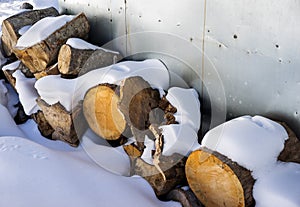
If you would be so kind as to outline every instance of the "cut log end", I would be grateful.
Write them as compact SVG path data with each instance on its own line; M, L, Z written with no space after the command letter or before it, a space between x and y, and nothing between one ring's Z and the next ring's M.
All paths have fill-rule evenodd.
M90 89L86 94L84 99L83 106L84 115L90 127L96 134L105 139L110 140L115 140L119 139L122 135L126 128L126 122L123 116L118 109L119 96L116 92L116 86L109 84L102 84Z
M254 206L255 201L252 196L252 192L254 181L250 172L219 153L209 151L208 149L203 148L193 152L189 157L186 164L186 174L189 185L199 200L207 207L222 207L226 206L235 207L243 207Z

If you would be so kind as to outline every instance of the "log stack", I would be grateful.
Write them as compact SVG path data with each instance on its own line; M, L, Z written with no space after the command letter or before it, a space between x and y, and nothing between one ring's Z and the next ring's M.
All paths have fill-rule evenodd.
M81 13L68 22L63 26L58 29L51 34L40 42L25 48L21 47L14 47L13 51L19 60L21 60L30 70L33 74L44 71L48 67L56 63L60 47L66 42L68 38L72 37L87 38L90 27L87 18L84 13Z

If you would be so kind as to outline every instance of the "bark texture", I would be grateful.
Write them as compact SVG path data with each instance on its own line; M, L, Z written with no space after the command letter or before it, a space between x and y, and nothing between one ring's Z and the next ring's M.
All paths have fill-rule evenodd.
M87 38L90 27L87 18L84 13L81 13L68 22L63 26L55 31L49 36L47 38L36 44L26 48L14 48L14 52L17 57L29 68L32 73L42 72L48 67L56 62L59 50L62 45L66 43L67 39L73 37L83 38Z
M17 42L20 36L21 36L18 31L23 27L28 25L32 25L38 21L46 17L54 16L58 16L59 15L58 11L55 8L52 7L48 8L39 10L25 11L21 13L9 17L2 22L2 35L1 39L4 52L8 56L12 55L13 49Z

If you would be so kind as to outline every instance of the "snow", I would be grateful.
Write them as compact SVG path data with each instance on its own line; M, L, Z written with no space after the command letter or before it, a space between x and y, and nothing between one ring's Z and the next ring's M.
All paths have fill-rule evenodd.
M15 123L6 107L1 104L0 105L1 122L0 127L0 140L2 140L2 136L15 136L24 137L25 135L18 127Z
M21 61L17 60L18 61L13 62L2 67L2 70L14 70L20 65Z
M22 35L30 29L32 25L28 25L24 26L20 29L18 31L19 35Z
M72 20L75 16L73 15L60 15L62 16L54 17L47 17L42 19L37 22L27 31L19 38L17 43L15 47L20 49L29 47L34 45L40 42L45 39L58 29L65 25L68 22Z
M0 206L39 206L48 207L59 206L57 207L68 206L79 207L86 206L90 207L103 206L156 206L173 207L180 206L180 203L170 202L162 202L157 199L150 185L143 178L137 177L129 177L119 176L111 173L102 168L90 159L86 154L83 149L73 152L64 152L52 150L28 140L17 137L1 137L0 142L0 161L1 165L0 172L0 191L1 193Z
M162 133L164 136L164 145L163 152L162 154L166 156L170 156L175 153L178 153L182 155L187 156L193 151L199 148L200 146L198 143L198 137L196 132L189 125L179 124L173 124L169 125L165 125L160 127L161 130L162 128Z
M135 61L128 61L119 63L106 67L94 70L87 73L75 79L62 79L59 75L53 76L47 76L40 79L36 82L35 87L42 98L44 100L49 104L53 104L59 102L69 111L78 104L79 101L83 99L86 92L90 88L99 84L104 83L119 84L121 80L131 76L140 76L150 83L152 87L156 88L160 88L167 89L169 86L169 75L168 71L164 65L159 60L155 59L149 59L141 62Z
M93 160L96 163L100 166L109 171L115 174L126 176L130 176L130 160L128 156L124 150L122 146L116 147L114 148L110 145L104 140L95 135L89 128L86 133L83 135L81 143L82 147Z
M37 112L40 109L36 102L36 100L39 96L37 92L34 87L36 80L35 78L26 78L24 74L19 70L18 70L13 73L13 77L16 78L16 83L15 87L19 95L19 97L20 101L23 106L24 110L27 115L30 115Z
M175 118L175 120L181 124L186 124L190 126L197 132L199 131L200 125L201 120L200 105L199 97L197 91L194 89L186 89L177 87L173 87L168 90L168 92L166 98L173 106L177 108L177 112L174 114Z
M269 119L259 116L244 116L229 121L209 131L204 137L201 144L209 149L214 150L226 156L252 172L252 175L256 178L266 170L276 164L278 155L284 147L284 143L288 136L288 135L284 128L279 124Z
M149 139L149 137L147 136L145 136L145 140L144 142L145 148L141 157L141 159L142 159L147 163L153 165L153 162L152 151L155 150L155 144L153 140Z
M255 183L253 191L254 198L256 201L256 207L271 207L275 206L296 207L300 207L300 164L292 163L278 163L269 173L264 176L259 178Z
M69 38L66 43L67 44L71 46L71 47L76 49L80 49L85 50L83 49L98 50L100 49L106 52L110 52L112 53L119 54L119 52L105 49L101 47L99 47L83 40L79 38Z

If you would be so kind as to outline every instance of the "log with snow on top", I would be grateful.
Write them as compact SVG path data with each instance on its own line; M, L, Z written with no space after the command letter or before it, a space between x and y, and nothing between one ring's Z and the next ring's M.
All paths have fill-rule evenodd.
M58 53L61 46L66 43L67 39L71 37L87 38L90 27L86 16L82 13L76 16L68 15L64 15L56 17L48 17L44 18L36 23L27 31L19 38L17 43L13 50L16 56L29 68L32 73L35 73L43 71L49 66L55 63L57 59Z
M25 77L29 78L33 78L34 77L32 73L29 70L22 62L18 60L3 67L2 68L4 74L9 83L15 88L16 80L13 76L13 73L18 70L20 70L25 76Z
M258 197L253 197L256 193L256 188L253 188L255 180L260 179L275 169L278 163L278 157L282 151L287 151L290 153L299 153L300 147L297 151L289 149L288 141L290 133L288 134L285 129L290 130L285 124L285 127L269 119L259 116L249 117L251 116L244 116L227 122L209 131L203 138L200 149L193 152L189 157L186 164L186 174L189 185L200 201L207 207L214 206L253 206ZM287 204L291 201L287 200Z
M57 75L45 77L36 81L35 88L37 89L38 93L45 102L50 105L54 104L58 102L62 104L67 111L71 112L72 108L76 107L79 102L84 99L86 92L91 88L100 84L106 83L119 85L120 81L131 76L138 76L142 77L154 87L157 88L168 89L170 77L167 69L161 61L154 59L150 59L143 61L130 61L122 62L109 66L91 71L75 79L64 79Z
M77 38L69 38L66 44L62 46L59 52L58 59L58 68L61 74L65 76L69 76L74 77L84 74L93 69L104 67L114 64L123 58L119 52L109 50L93 45L81 39Z
M1 38L3 49L6 55L9 56L12 54L14 46L16 45L18 40L25 32L27 30L34 24L40 20L46 17L54 17L59 15L58 11L55 8L51 7L49 8L38 10L27 10L17 14L9 17L2 22L2 36Z

